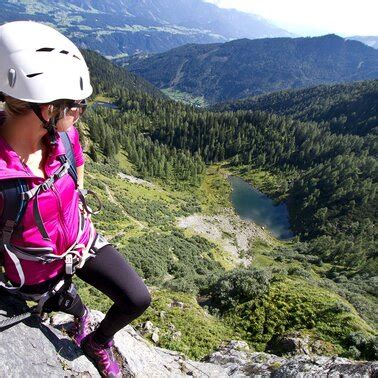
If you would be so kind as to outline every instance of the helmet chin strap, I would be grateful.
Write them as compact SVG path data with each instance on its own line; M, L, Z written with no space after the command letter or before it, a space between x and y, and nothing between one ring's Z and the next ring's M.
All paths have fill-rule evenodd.
M40 120L42 123L44 128L47 130L50 144L53 145L57 144L56 137L57 133L56 128L56 124L58 120L58 116L50 118L47 122L44 118L43 118L41 109L39 104L34 103L30 103L30 106L33 111Z

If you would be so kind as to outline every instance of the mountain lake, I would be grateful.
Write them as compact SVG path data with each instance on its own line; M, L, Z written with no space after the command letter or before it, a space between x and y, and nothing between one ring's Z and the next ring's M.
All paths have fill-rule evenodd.
M248 183L239 177L233 176L228 177L232 187L231 200L236 212L242 219L252 221L267 229L276 237L281 240L289 239L293 237L294 235L290 229L290 226L288 212L286 204L282 203L278 205L275 205L273 200L268 197L253 187Z
M101 101L96 101L91 104L91 105L94 109L95 108L99 106L102 107L106 107L106 108L118 110L118 106L112 103Z

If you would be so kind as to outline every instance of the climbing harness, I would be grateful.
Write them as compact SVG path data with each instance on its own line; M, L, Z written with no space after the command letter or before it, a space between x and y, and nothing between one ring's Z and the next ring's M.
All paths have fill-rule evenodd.
M72 282L72 276L80 264L79 259L71 258L67 258L67 256L73 256L66 251L66 269L65 275L49 290L42 294L31 294L18 291L15 293L22 299L37 302L37 305L31 308L25 313L8 318L0 322L0 330L20 322L30 317L37 316L43 318L47 310L43 307L49 299L57 295L60 295L58 302L62 310L70 308L77 295L76 287ZM90 256L95 256L97 251L110 243L102 235L97 234L94 241L91 246L90 251ZM17 251L18 257L28 259L34 258L30 254L26 254L21 257L21 253ZM34 261L42 261L38 255ZM86 262L82 258L81 263ZM52 257L51 261L56 261ZM51 257L47 257L47 260ZM44 260L43 263L47 263Z
M62 299L62 308L68 308L76 296L76 289L71 281L76 269L82 268L87 259L95 256L96 251L108 243L106 239L96 233L93 224L89 222L89 239L85 246L81 241L85 226L85 219L101 211L101 203L95 193L91 191L78 189L77 180L77 171L72 146L67 134L63 131L60 136L64 145L66 154L59 157L62 164L56 171L41 184L29 190L26 180L14 179L0 181L1 194L3 198L4 207L0 219L0 242L4 251L11 259L17 271L20 283L16 286L8 283L4 273L0 275L0 286L9 292L16 293L23 299L36 301L37 305L24 314L18 315L0 322L0 328L4 328L35 315L43 316L45 302L49 299L59 294ZM52 247L21 247L12 245L10 241L13 233L19 225L26 208L28 201L34 198L33 213L38 229L45 240L50 240L41 217L38 206L38 198L39 194L50 189L55 182L67 174L72 177L79 192L80 204L78 209L79 215L79 223L77 236L75 242L61 255L54 254ZM21 289L25 282L25 278L20 261L25 260L47 264L58 261L64 261L65 271L62 279L49 290L43 294L31 294L23 293ZM94 195L98 202L98 208L94 212L86 203L85 197L89 194Z

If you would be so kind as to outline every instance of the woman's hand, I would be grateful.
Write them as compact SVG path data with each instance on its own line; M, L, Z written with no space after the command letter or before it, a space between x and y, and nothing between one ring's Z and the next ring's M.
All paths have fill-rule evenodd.
M78 167L77 167L78 185L79 189L84 189L84 164Z

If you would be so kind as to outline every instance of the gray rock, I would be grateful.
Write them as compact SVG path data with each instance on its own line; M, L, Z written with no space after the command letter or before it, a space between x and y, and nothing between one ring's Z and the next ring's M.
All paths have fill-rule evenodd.
M167 306L172 307L177 307L181 309L183 309L185 305L183 304L185 303L175 300L174 300Z
M309 336L303 336L299 333L295 332L286 335L280 336L274 338L268 343L267 347L269 350L271 352L278 355L285 355L289 354L293 355L300 354L311 354L311 341Z
M147 331L153 331L154 327L153 323L150 321L148 321L142 324L142 328Z
M330 377L345 377L343 376L352 377L374 377L378 372L378 362L364 362L356 363L344 358L334 357L312 357L303 355L294 357L293 359L288 361L274 372L273 377L298 377L298 373L303 377L325 376Z
M45 323L41 323L40 318L34 317L11 327L0 330L0 377L53 377L78 376L99 377L97 370L93 365L81 352L70 339L57 329ZM17 315L24 312L26 308L24 302L0 292L0 322L10 316Z
M344 376L363 377L376 377L378 372L378 362L354 362L346 359L320 356L298 355L291 358L284 358L271 354L251 351L246 343L241 341L232 341L207 357L205 362L191 361L180 353L157 347L140 336L130 325L115 334L115 350L123 362L123 376L128 377L183 377L189 375L195 377L212 377L216 378L258 376L265 377L315 377L319 376L340 377ZM72 324L72 316L57 313L51 320L43 323L35 318L0 331L0 377L99 377L98 372L92 364L64 333ZM0 313L9 316L22 312L23 303L12 297L0 295ZM91 326L93 330L105 315L97 311L90 311ZM0 314L0 321L5 317Z
M176 340L180 338L181 338L182 334L180 331L177 331L173 333L172 336L172 340Z
M155 331L152 335L151 338L152 340L156 345L159 341L159 336L158 332Z
M281 378L314 377L341 377L345 376L362 377L375 377L378 372L378 362L355 362L344 358L319 356L299 355L289 358L280 357L269 353L249 351L246 344L243 342L232 341L207 357L206 361L219 365L226 369L228 376L234 376L241 377L246 376L277 377Z

